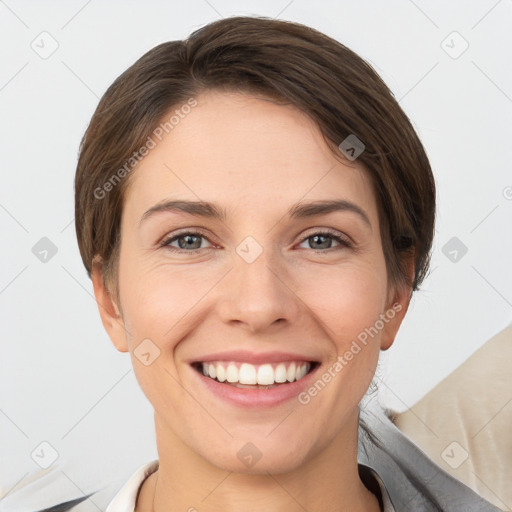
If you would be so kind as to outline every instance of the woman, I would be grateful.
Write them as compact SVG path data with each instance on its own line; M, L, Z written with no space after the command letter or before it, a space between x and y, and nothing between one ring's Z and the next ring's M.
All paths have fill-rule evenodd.
M235 17L215 22L193 33L188 40L165 43L151 50L120 76L102 98L82 142L76 177L76 230L82 258L93 284L103 324L117 350L130 353L139 384L154 408L158 458L138 470L111 502L108 512L198 510L289 511L498 510L439 469L394 428L375 403L360 405L373 378L380 352L391 346L414 293L427 272L434 228L435 186L427 156L406 115L373 69L345 46L310 28L297 24L260 18Z

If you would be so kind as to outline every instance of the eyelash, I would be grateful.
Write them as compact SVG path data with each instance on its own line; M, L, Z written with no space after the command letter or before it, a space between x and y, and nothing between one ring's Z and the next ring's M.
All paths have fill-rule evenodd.
M188 250L184 249L180 249L172 246L170 244L180 238L188 235L197 236L205 239L213 245L211 241L202 232L196 231L184 231L164 240L160 243L160 247L164 247L173 252L178 253L196 254L196 253L205 249L211 249L211 247ZM349 249L353 247L351 242L346 238L336 233L329 230L321 230L313 232L301 240L300 244L317 235L329 237L339 243L339 246L334 247L330 247L326 249L309 249L318 253L321 252L329 252L334 249L338 248L347 248Z

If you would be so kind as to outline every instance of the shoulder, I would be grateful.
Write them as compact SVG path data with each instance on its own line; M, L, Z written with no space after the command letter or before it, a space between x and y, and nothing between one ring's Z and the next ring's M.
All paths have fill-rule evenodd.
M157 459L140 466L135 472L117 493L107 508L105 512L132 512L135 510L135 506L140 489L144 481L152 474L158 470L159 466L159 462Z
M460 510L467 512L496 512L500 510L440 468L403 434L395 426L387 417L376 399L372 399L361 409L358 462L369 467L377 474L385 488L391 502L396 510L435 511Z
M101 503L101 510L105 510L105 512L134 512L138 494L144 480L157 470L159 465L158 459L146 463L138 468L130 477L126 482L119 484L119 482L114 482L99 490L71 500L65 501L47 508L38 510L38 512L64 512L68 511L93 512L100 510L99 506Z

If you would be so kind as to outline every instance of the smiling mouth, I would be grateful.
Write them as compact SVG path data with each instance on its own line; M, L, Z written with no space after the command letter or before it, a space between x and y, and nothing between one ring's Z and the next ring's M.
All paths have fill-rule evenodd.
M291 361L276 363L267 363L258 365L254 365L249 363L229 361L212 361L210 362L196 362L192 364L193 368L202 375L220 383L229 385L240 388L259 389L269 389L295 382L300 380L313 371L317 367L319 363L312 361Z

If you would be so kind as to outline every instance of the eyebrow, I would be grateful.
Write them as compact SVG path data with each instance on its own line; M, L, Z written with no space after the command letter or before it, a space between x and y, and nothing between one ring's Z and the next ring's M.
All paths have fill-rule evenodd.
M226 211L219 208L213 203L202 201L176 200L164 200L149 208L142 216L139 225L152 216L158 213L165 212L180 212L202 217L215 219L223 221L227 218ZM372 226L368 216L362 208L352 202L345 200L320 200L307 203L300 202L292 206L287 212L288 217L293 218L305 218L337 212L349 211L356 214L371 228Z

